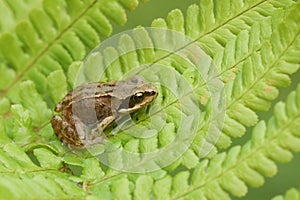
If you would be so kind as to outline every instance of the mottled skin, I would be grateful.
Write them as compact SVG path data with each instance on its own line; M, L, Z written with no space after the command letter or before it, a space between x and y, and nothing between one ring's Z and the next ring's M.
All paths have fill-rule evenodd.
M51 121L54 131L60 140L69 146L82 147L90 143L95 143L100 137L103 132L103 130L115 120L129 113L132 113L150 104L156 97L158 93L156 88L152 85L144 82L144 80L140 77L135 76L126 81L102 83L89 83L78 87L71 91L56 105L55 110L57 112L61 112L61 116L55 115Z

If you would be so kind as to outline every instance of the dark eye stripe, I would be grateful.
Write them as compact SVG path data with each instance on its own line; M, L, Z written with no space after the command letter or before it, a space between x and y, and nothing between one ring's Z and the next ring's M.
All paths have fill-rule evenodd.
M145 92L147 96L151 96L156 94L156 92L154 91L148 91L150 92Z

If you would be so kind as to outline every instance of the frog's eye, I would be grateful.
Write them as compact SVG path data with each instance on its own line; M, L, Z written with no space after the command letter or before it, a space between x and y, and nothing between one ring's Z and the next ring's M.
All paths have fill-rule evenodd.
M143 101L144 97L144 93L140 92L139 92L135 94L132 98L135 103L141 103L139 102Z

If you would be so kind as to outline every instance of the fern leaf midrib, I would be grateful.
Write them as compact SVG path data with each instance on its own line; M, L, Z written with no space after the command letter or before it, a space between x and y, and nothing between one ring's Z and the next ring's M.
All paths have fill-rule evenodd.
M2 171L0 171L0 174L14 174L14 175L19 173L20 174L29 173L33 173L33 174L35 173L46 172L44 173L51 172L57 173L57 169L43 168L39 170L23 170L22 168L22 171L18 170Z
M97 2L97 0L95 0L79 15L64 29L51 41L49 43L46 47L37 54L28 65L29 66L26 66L24 70L19 73L18 74L12 83L0 92L0 98L4 98L9 91L9 90L13 88L18 82L22 80L22 79L26 74L39 60L40 59L47 53L50 48L54 46L59 39L63 37L65 33L72 28L72 26L82 18Z
M296 120L300 119L300 110L298 110L298 114L296 115L291 119L289 119L287 123L279 129L276 129L278 134L274 135L263 144L258 147L248 155L242 158L237 160L235 165L233 165L227 169L223 171L222 172L222 173L217 176L216 176L205 182L205 183L195 187L193 187L193 189L188 191L181 195L170 199L173 199L171 200L179 199L186 196L204 186L212 182L216 181L221 177L228 172L235 169L235 168L248 160L251 160L251 156L252 157L259 154L258 153L261 151L264 151L264 149L268 149L267 147L273 142L280 136L280 133L285 133L285 131L289 129Z
M298 37L300 34L300 28L297 33L293 39L290 43L278 57L263 74L256 79L256 81L253 81L253 82L249 88L244 92L236 98L235 97L234 101L230 102L226 108L226 110L227 110L235 104L239 102L238 101L242 100L244 96L245 96L252 91L254 87L263 80L266 75L267 74L272 70L285 54L289 49Z

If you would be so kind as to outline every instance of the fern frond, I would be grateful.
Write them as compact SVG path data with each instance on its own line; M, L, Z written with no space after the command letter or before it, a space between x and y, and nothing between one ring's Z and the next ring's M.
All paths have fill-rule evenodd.
M0 186L1 194L1 198L12 199L37 199L42 197L49 199L60 199L73 197L74 198L81 198L87 195L86 193L72 181L70 176L53 170L57 167L57 163L61 162L61 160L53 157L53 153L50 157L43 157L51 154L46 153L45 149L35 150L35 154L42 157L43 160L47 159L49 161L40 164L44 167L43 168L39 167L33 163L25 153L16 144L10 143L3 146L0 151L1 173L1 181Z
M300 140L298 131L300 119L300 85L298 85L297 90L291 93L287 98L286 103L280 102L275 107L274 116L267 123L260 121L255 127L253 131L251 140L241 147L239 146L232 147L228 152L220 153L213 157L210 161L206 160L201 161L192 171L181 171L178 175L182 174L186 178L181 177L178 183L175 176L172 182L168 182L167 188L174 188L174 191L169 191L170 199L190 199L204 197L201 199L219 199L220 195L224 199L230 199L228 193L238 197L244 196L247 191L247 185L254 187L259 187L264 183L264 179L262 175L270 177L277 173L277 167L275 162L289 162L292 158L292 152L300 152ZM153 184L160 184L159 180Z
M245 126L252 126L256 124L258 119L255 111L265 111L269 109L271 100L273 100L277 97L278 93L277 87L287 86L290 82L289 75L297 71L299 67L299 60L295 60L296 54L293 60L285 58L292 52L299 52L298 46L299 36L299 26L285 28L285 33L281 31L285 24L286 20L294 25L299 19L299 8L295 7L285 18L284 22L278 25L267 18L259 24L253 22L251 30L245 30L239 33L236 38L226 43L223 56L218 58L223 53L219 53L218 49L214 48L215 55L214 60L224 69L220 69L221 78L226 82L225 86L227 99L226 117L223 131L226 135L222 134L217 144L218 147L225 148L230 145L231 141L229 137L239 137L243 135L245 131ZM278 43L278 34L281 34L280 38L286 38L282 45ZM272 45L268 42L276 40ZM266 27L269 27L268 31L265 31ZM220 63L221 59L226 62ZM277 52L282 48L281 53ZM204 45L208 45L205 40ZM283 35L284 33L289 35L287 36ZM283 13L279 12L279 16ZM215 36L215 40L219 42ZM272 63L268 62L272 59ZM274 18L278 17L276 14Z
M125 35L120 40L120 49L108 48L103 51L103 54L97 53L93 54L86 63L85 74L88 81L94 81L100 79L93 73L96 66L98 71L101 71L101 66L109 66L105 72L104 80L115 79L119 79L125 71L133 67L127 64L138 63L143 64L156 62L154 61L159 58L160 54L153 51L153 47L159 42L149 37L146 31L136 31L131 38ZM181 113L178 109L176 105L169 106L174 100L168 91L161 87L162 94L166 94L164 100L158 100L155 102L166 106L168 115L166 119L168 123L164 124L162 131L156 136L145 139L136 140L135 137L120 133L115 136L113 140L122 142L118 142L119 145L126 150L129 148L130 152L141 153L149 153L164 147L159 145L167 145L163 136L165 135L170 138L175 138L176 133L174 131L180 125L176 120ZM185 167L192 168L199 162L199 146L203 145L202 141L205 136L205 130L206 126L204 125L204 129L198 132L195 141L192 146L193 151L191 150L187 151L173 166L167 169L171 171L181 164ZM182 16L178 10L171 12L166 23L161 20L155 21L152 26L161 27L165 25L179 31L184 32ZM108 153L108 165L115 165L121 168L126 164L126 158L123 158L118 152ZM176 60L176 56L172 56L170 60L166 59L160 62L165 64L169 62L174 68L182 73L187 70L186 63L178 64L178 60ZM161 85L172 85L175 88L180 88L177 80L173 75L169 74L170 79L159 79L166 82ZM128 54L123 55L118 59L120 52L125 51L125 48L132 48L135 46L147 46L147 49L139 49L136 51L132 51ZM231 110L237 113L243 108L243 111L252 113L253 111L241 104ZM238 121L230 120L230 125L234 124L239 130L244 129ZM219 143L226 147L229 143L227 138L223 136ZM261 45L258 49L254 49L254 54L260 56L260 49L264 47ZM160 127L163 123L162 119L157 118L157 122L156 127ZM244 134L232 132L232 126L227 129L230 134ZM256 121L256 114L254 120L250 118L246 125L248 125L254 121ZM191 132L190 128L194 126L190 126L185 129L185 131ZM244 32L242 32L240 37L238 33L238 37L243 38ZM254 31L257 31L257 27L255 23L254 27ZM176 127L172 131L169 127ZM158 79L154 75L153 80ZM171 84L168 81L175 81ZM186 68L181 69L178 66ZM164 130L168 131L167 135ZM267 19L267 23L271 20ZM133 133L137 130L133 129Z
M190 148L172 164L165 166L158 162L149 163L164 169L142 174L133 174L115 170L113 168L121 169L129 163L123 155L112 151L107 153L108 166L99 163L96 158L80 157L64 148L54 135L48 122L54 105L69 89L75 86L76 74L86 53L112 32L111 21L122 24L126 21L125 8L131 10L137 6L138 0L100 1L54 1L46 0L41 4L37 4L33 1L12 6L7 12L16 13L7 20L16 24L14 26L0 20L0 69L5 77L0 80L1 93L0 106L0 146L4 148L0 154L0 167L4 175L2 183L8 180L8 185L0 184L0 191L7 191L7 198L15 198L21 197L35 198L57 194L56 198L84 198L89 194L106 199L149 199L154 197L158 199L178 198L217 199L222 195L222 199L230 199L228 192L236 196L243 196L247 191L247 184L251 186L260 186L264 180L262 175L271 176L276 173L275 161L289 161L292 156L291 151L299 151L299 134L295 133L298 127L300 113L298 104L300 89L290 95L286 104L281 103L276 106L275 117L271 119L267 125L261 121L254 130L252 141L241 147L233 147L227 153L213 154L211 160L201 160L199 149L203 144L211 118L210 101L205 82L195 75L193 60L187 56L182 59L180 51L166 56L166 52L155 49L157 44L165 45L161 35L151 37L141 28L135 30L131 36L124 35L120 38L118 46L90 56L84 73L86 80L100 80L95 71L104 72L103 80L117 80L133 68L143 65L162 64L176 70L174 74L168 74L162 69L152 68L153 72L146 75L153 82L162 82L158 87L161 94L150 109L145 114L140 113L136 124L143 127L132 127L132 133L140 132L152 136L140 139L120 132L109 140L113 143L109 150L118 147L132 153L151 153L169 145L176 139L178 130L190 132L201 123L196 135ZM152 23L152 27L168 28L190 36L194 45L201 46L213 59L219 72L219 78L225 83L227 99L227 111L225 127L217 145L224 148L229 146L231 137L243 136L246 127L255 125L258 119L254 111L265 111L278 94L277 87L287 86L290 82L289 75L299 69L299 3L290 0L250 1L204 0L198 5L190 5L185 18L178 8L168 14L167 20L157 19ZM196 91L197 101L186 103L199 112L199 121L194 121L190 112L179 109L175 96L165 85L171 85L184 100L183 86L176 74L177 73L188 79ZM155 115L157 110L155 106L162 106L165 110L165 114ZM200 113L199 98L207 111ZM17 191L12 186L28 183ZM75 177L59 171L75 173ZM181 41L174 41L174 46L181 44ZM17 10L28 9L23 14ZM108 66L106 72L100 66ZM137 164L144 158L134 160ZM150 126L148 116L152 117ZM148 47L136 50L140 46ZM36 192L31 188L40 188Z
M244 61L242 70L234 80L228 83L225 87L227 91L227 115L231 118L246 126L251 126L255 124L257 120L257 116L254 111L267 111L270 107L270 101L275 99L278 95L278 91L276 87L287 87L290 83L289 75L295 72L299 69L299 64L300 60L295 56L299 50L298 48L300 39L299 35L300 27L296 25L300 18L299 12L300 8L298 3L287 15L277 29L274 29L269 42L264 43L259 50L255 52L248 58ZM231 125L225 122L225 132L228 134L237 132L235 130L228 127ZM287 22L294 24L285 29ZM283 28L285 32L282 31Z

